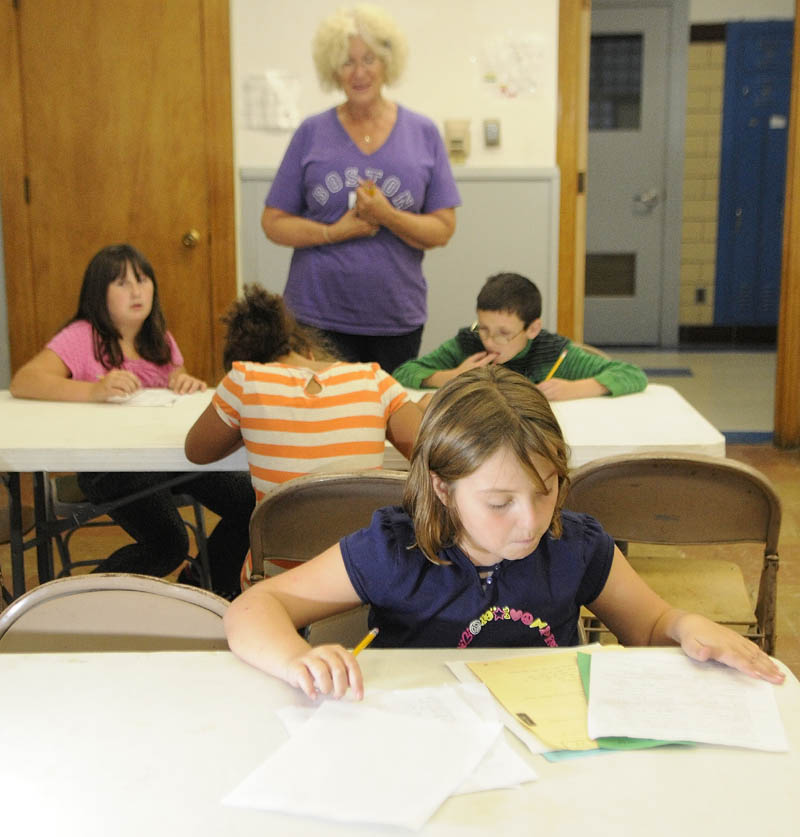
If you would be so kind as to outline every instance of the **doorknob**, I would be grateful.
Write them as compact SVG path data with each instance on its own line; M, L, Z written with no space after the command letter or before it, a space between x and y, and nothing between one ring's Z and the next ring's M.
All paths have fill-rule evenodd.
M185 247L190 248L196 247L200 239L200 233L195 229L191 229L185 233L182 238L182 243Z
M650 189L635 195L634 194L633 200L641 212L645 213L650 211L659 203L660 197L658 190L654 189Z

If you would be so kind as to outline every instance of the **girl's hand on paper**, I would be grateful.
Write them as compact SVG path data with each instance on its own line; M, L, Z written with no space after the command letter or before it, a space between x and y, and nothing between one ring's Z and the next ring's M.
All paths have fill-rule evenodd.
M341 698L346 694L348 688L352 688L354 697L360 701L363 697L363 680L360 668L352 654L340 645L322 645L311 648L300 656L293 659L287 664L285 678L289 684L299 688L312 699L321 694Z
M127 398L140 388L141 384L137 376L131 372L123 369L113 369L104 376L93 383L90 393L90 401L103 402L115 398Z
M783 683L785 676L767 654L758 647L755 643L739 634L700 615L684 613L678 617L673 625L673 638L680 643L683 650L689 657L701 661L712 659L716 660L751 676L777 684Z
M178 394L188 394L200 391L205 391L207 387L205 382L181 370L176 370L170 378L168 385L172 391Z

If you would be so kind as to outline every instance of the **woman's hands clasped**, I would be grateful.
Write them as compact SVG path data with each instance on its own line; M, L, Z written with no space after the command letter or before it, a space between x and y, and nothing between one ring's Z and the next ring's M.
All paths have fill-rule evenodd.
M334 223L329 226L327 237L331 244L347 240L374 236L378 231L380 227L359 216L357 208L350 209Z
M388 225L392 216L397 210L391 205L381 189L371 180L362 181L355 192L356 196L355 212L359 218L373 225L377 228Z

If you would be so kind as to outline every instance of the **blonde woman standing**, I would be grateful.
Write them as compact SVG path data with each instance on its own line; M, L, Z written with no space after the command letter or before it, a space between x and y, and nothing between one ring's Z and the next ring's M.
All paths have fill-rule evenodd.
M455 207L461 203L441 138L434 122L384 97L383 87L400 79L407 52L405 38L384 11L368 4L340 10L322 22L313 41L313 57L322 89L341 89L346 101L304 121L293 136L265 202L261 225L270 241L295 248L283 299L301 324L318 329L344 359L352 361L377 361L389 373L402 362L417 355L427 314L427 285L421 268L425 249L446 245L455 230Z

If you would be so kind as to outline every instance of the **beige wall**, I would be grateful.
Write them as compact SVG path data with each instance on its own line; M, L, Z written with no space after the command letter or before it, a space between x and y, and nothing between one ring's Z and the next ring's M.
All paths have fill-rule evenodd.
M697 42L689 45L689 60L685 151L679 324L684 325L713 325L714 285L716 258L717 220L725 49L724 42ZM698 292L704 293L704 301L698 301Z

